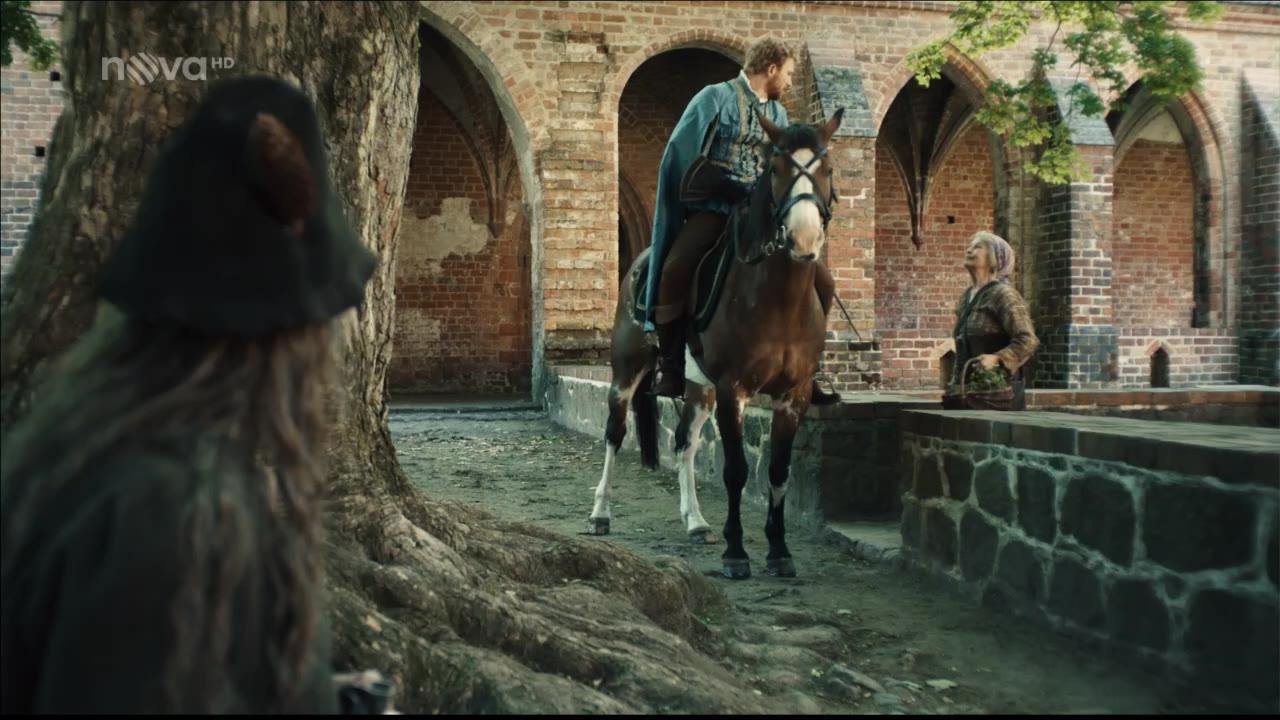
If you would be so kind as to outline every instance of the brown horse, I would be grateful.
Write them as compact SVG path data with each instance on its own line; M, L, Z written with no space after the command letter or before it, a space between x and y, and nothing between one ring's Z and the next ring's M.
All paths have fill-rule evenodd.
M694 464L702 427L714 409L725 455L724 482L729 496L729 513L723 531L727 546L722 556L724 575L734 579L750 578L750 562L742 543L741 496L749 473L743 447L743 420L747 401L760 392L773 399L770 468L771 499L764 531L769 542L768 574L794 578L795 567L785 542L784 508L793 440L810 403L813 378L825 345L825 313L815 289L815 262L822 250L834 196L827 144L841 122L842 109L821 127L795 124L784 130L757 115L771 142L769 165L752 192L742 234L730 249L735 255L717 308L706 329L691 336L687 352L685 405L676 434L676 450L679 455L680 515L693 542L714 542L697 503ZM609 491L617 452L625 436L627 405L635 398L637 434L645 467L658 467L656 396L652 392L657 353L634 318L632 295L624 283L616 313L611 352L613 378L609 396L605 464L589 522L593 534L608 534L610 526ZM635 260L627 277L634 279L649 264L647 250Z

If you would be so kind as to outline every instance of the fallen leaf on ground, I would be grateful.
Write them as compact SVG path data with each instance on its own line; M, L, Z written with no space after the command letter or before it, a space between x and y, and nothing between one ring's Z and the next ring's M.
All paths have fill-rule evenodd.
M953 681L945 679L933 679L926 682L927 685L938 690L945 690L957 687L957 683Z

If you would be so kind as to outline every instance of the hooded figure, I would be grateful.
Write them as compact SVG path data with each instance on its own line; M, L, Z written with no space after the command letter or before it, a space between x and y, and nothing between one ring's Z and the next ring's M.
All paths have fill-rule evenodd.
M283 81L246 76L213 86L193 116L172 137L150 175L135 220L102 272L99 319L37 391L30 414L6 437L0 472L0 512L3 522L0 634L0 699L5 713L333 713L340 707L332 671L323 590L320 509L327 432L336 392L332 320L360 304L377 261L348 226L332 188L317 119L309 98Z

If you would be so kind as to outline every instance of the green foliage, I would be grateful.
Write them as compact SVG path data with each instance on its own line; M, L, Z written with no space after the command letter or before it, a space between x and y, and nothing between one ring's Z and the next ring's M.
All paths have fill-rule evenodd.
M1067 124L1075 113L1097 118L1109 109L1102 99L1079 75L1083 70L1116 98L1110 109L1123 110L1121 99L1126 89L1123 69L1132 61L1138 69L1146 87L1156 99L1172 100L1197 87L1203 75L1191 43L1176 33L1168 6L1176 3L1159 0L1124 2L1097 0L1046 0L1019 2L984 0L961 2L951 16L955 26L949 35L918 48L908 55L908 63L920 84L925 86L941 76L948 44L972 57L1013 45L1026 35L1032 23L1037 20L1055 27L1048 43L1032 52L1032 71L1024 82L1015 84L995 79L987 89L987 104L976 113L977 121L997 133L1016 148L1028 148L1033 158L1025 166L1029 173L1047 183L1060 184L1087 179L1087 167L1072 144ZM1062 109L1048 79L1060 61L1054 47L1060 39L1073 61L1067 68L1076 70L1076 79L1066 92L1066 109ZM1223 10L1219 2L1178 2L1188 19L1206 23L1221 17Z
M989 369L981 367L977 362L970 367L965 381L964 390L968 393L977 393L1003 390L1011 387L1010 375L1000 365ZM945 392L949 395L959 395L962 387L957 383L948 384Z
M11 46L15 45L30 56L33 69L40 71L48 70L56 62L59 49L57 43L43 37L35 17L30 10L30 0L0 0L0 66L10 66L13 60Z

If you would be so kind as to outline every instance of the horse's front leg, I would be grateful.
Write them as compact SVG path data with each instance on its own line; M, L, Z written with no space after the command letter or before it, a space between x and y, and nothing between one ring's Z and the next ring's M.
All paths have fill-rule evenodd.
M740 513L742 492L746 484L748 469L743 446L743 421L746 399L720 388L716 410L717 423L722 440L725 460L724 482L728 496L728 514L723 532L727 547L722 556L724 575L731 579L745 579L750 577L750 561L742 542L743 532Z
M695 461L700 444L701 429L715 407L715 391L713 387L703 386L690 381L686 383L685 404L681 420L676 432L676 450L680 455L679 475L680 495L680 515L691 542L695 544L713 544L716 540L701 512L696 493Z
M800 420L807 411L809 404L809 394L793 391L775 401L771 427L769 476L771 492L765 528L765 533L769 543L769 552L767 558L767 573L772 576L795 577L796 573L795 566L785 540L785 498L788 486L790 462L794 440L798 431Z

